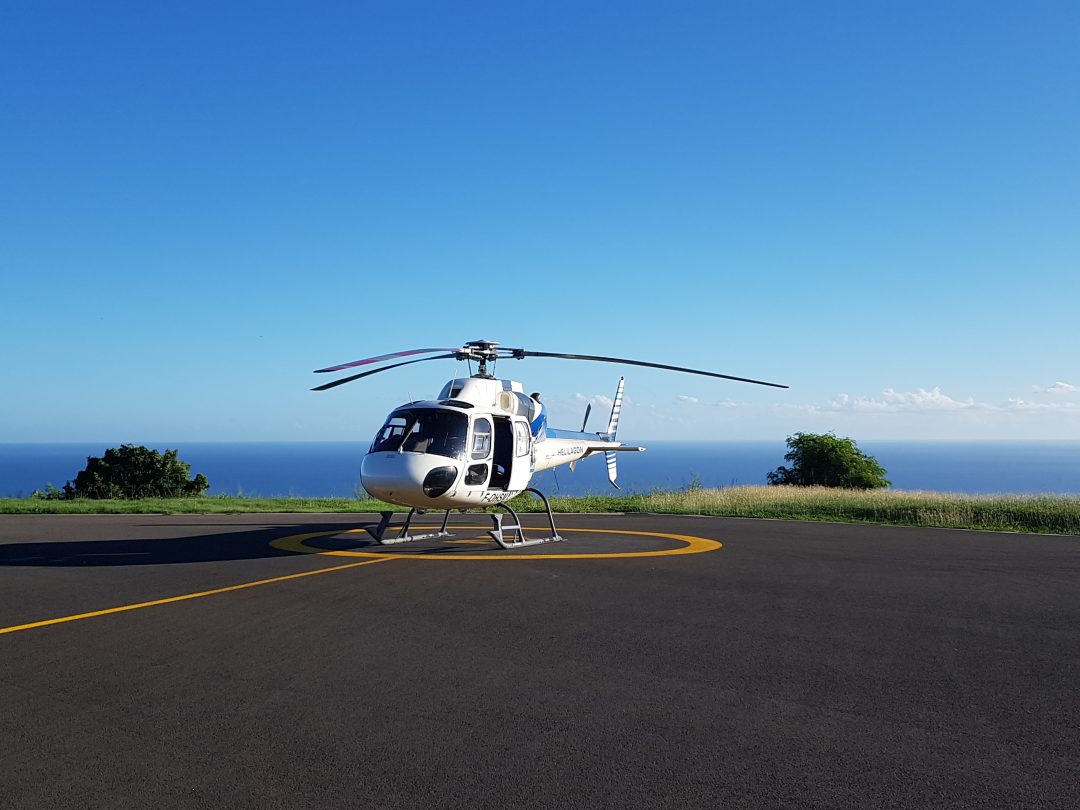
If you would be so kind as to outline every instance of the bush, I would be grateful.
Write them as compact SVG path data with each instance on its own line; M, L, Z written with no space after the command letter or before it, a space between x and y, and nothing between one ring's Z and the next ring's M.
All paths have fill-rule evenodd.
M58 488L48 482L43 490L34 490L31 495L31 499L42 500L61 500L65 499L65 494L64 490Z
M851 438L837 438L834 433L822 434L797 433L787 439L788 452L784 457L792 466L781 466L767 475L768 483L772 485L820 486L856 489L869 489L886 487L891 484L885 477L886 471L873 457L863 453Z
M161 452L144 447L125 444L118 448L107 449L102 457L88 457L86 468L77 475L73 483L69 481L63 488L65 498L120 499L163 498L201 496L209 486L208 480L201 473L190 479L190 465L179 460L177 450Z

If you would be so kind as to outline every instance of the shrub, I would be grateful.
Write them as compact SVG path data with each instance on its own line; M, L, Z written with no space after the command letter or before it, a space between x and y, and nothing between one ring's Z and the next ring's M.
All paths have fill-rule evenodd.
M767 474L768 484L775 485L818 486L857 489L869 489L887 487L890 483L885 477L886 471L873 457L863 453L851 438L837 438L834 433L822 434L798 433L787 438L788 453L783 458L791 463L791 467L780 466L773 472Z
M190 479L190 465L179 460L177 450L168 450L163 453L140 446L125 444L118 448L107 449L102 457L88 457L86 468L78 474L73 482L66 483L63 489L65 498L118 499L165 498L197 496L202 495L209 486L208 480L201 473Z
M31 499L42 500L61 500L65 499L65 491L56 487L51 483L47 483L44 490L34 490L31 495Z

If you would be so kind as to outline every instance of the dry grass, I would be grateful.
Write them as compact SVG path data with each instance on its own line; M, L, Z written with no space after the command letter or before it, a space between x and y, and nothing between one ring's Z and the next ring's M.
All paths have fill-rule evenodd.
M715 489L693 488L687 490L615 496L552 497L552 508L559 512L640 512L799 520L811 520L1080 535L1080 496L1032 495L970 495L894 490L843 490L824 488L750 486ZM120 501L0 499L0 514L58 513L155 514L360 512L369 513L389 508L404 510L367 499L202 497L198 498ZM528 495L515 499L511 505L520 511L536 511L543 508L540 501Z
M931 492L888 490L845 490L816 487L747 486L716 489L694 489L618 497L600 496L554 499L553 508L559 511L608 511L643 512L800 520L812 520L1070 534L1080 534L1080 497L1048 495L965 495Z

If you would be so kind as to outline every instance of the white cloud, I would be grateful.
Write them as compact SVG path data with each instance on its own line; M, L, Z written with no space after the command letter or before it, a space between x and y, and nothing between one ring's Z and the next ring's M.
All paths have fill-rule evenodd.
M577 391L573 397L577 402L586 403L611 409L614 402L612 397L599 394L595 394L591 396L587 396ZM624 403L629 403L630 399L624 396Z
M653 439L685 439L694 437L737 438L775 438L801 431L820 432L833 431L840 435L879 439L1041 439L1080 438L1080 390L1071 393L1066 382L1053 387L1063 395L1051 397L1045 390L997 400L979 399L935 386L903 390L890 387L873 394L844 393L815 400L780 400L759 403L737 400L719 400L674 392L663 393L663 402L626 400L620 434L644 442ZM550 424L556 428L579 429L586 403L594 405L589 427L595 431L604 424L611 405L611 395L579 392L544 398L550 410Z
M1060 396L1063 395L1071 395L1080 393L1080 386L1073 385L1062 381L1057 381L1051 386L1044 388L1036 388L1034 392Z
M1019 399L1009 399L1007 406L1007 410L1020 411L1061 412L1080 411L1080 402L1032 402Z
M942 392L938 386L929 390L921 388L914 392L899 392L893 389L887 389L878 397L852 397L846 394L840 394L826 407L820 410L830 411L872 413L911 413L975 411L993 412L1056 411L1064 412L1080 410L1080 402L1034 402L1012 397L1003 403L979 402L970 397L964 400L958 400ZM1067 384L1058 383L1062 391L1080 390Z
M694 406L729 408L748 407L746 403L742 403L729 399L714 401L701 400L697 397L686 395L677 395L677 400L682 403Z
M899 392L891 388L885 389L879 397L852 397L845 393L839 394L825 410L888 413L904 412L952 411L989 408L994 407L985 403L977 403L971 398L964 400L957 400L942 392L938 386L928 390L921 388L913 392Z

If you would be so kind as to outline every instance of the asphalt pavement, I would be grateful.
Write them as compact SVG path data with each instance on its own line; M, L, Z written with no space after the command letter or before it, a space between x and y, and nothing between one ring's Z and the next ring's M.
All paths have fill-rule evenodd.
M557 515L564 542L502 552L477 528L459 529L457 538L375 548L358 528L374 516L336 515L140 516L0 516L0 808L765 808L1080 807L1080 538L810 523L641 515ZM488 520L476 514L453 517L456 525L483 527Z

